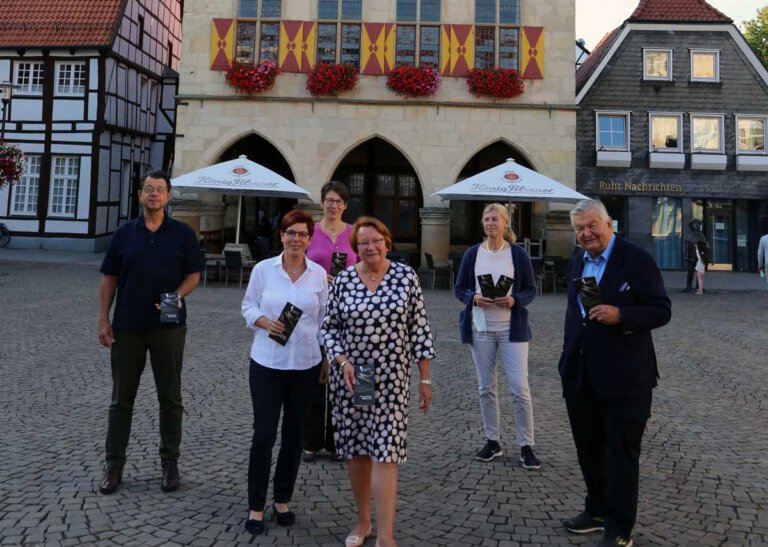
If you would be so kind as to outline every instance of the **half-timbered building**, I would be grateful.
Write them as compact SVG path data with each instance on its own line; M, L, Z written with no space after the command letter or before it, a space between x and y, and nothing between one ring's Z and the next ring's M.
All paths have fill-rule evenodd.
M145 169L168 167L171 160L181 34L181 0L4 0L0 15L0 81L10 81L16 86L5 116L5 141L20 145L26 156L26 170L20 183L0 189L0 218L13 233L12 246L84 250L103 250L117 225L137 215L136 184Z

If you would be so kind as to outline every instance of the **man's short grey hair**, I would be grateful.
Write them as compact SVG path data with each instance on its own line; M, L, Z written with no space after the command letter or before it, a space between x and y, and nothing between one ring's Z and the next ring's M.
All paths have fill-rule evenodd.
M601 201L592 199L586 199L578 202L570 212L571 221L573 221L574 216L578 216L583 215L592 210L596 210L602 220L609 221L611 217L610 217L605 206Z

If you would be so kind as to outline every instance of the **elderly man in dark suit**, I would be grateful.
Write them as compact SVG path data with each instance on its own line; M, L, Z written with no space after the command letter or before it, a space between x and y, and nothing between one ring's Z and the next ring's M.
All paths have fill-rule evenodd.
M571 261L563 350L559 365L564 395L579 462L587 489L584 512L564 522L565 528L574 533L605 532L600 546L632 546L631 532L636 520L639 474L639 457L642 437L651 412L652 390L657 384L658 373L651 331L668 323L671 317L671 304L655 261L648 253L613 234L611 219L602 203L595 200L583 200L577 204L570 214L577 241L582 248ZM576 279L594 277L599 287L600 304L596 304L578 294Z

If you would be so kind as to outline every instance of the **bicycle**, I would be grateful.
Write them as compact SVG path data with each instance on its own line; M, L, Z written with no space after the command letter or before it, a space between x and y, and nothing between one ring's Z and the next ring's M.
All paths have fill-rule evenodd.
M10 233L7 227L4 223L0 223L0 247L6 247L10 241L11 237Z

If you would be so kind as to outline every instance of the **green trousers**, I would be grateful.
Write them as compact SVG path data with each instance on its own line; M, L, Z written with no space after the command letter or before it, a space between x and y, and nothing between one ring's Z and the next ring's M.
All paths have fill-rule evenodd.
M175 327L140 331L114 331L115 341L111 350L111 364L113 383L112 397L108 415L108 429L106 443L106 463L124 466L126 459L126 451L130 435L134 403L146 361L147 351L149 355L159 403L160 455L161 460L178 460L182 431L182 418L181 375L186 327Z

